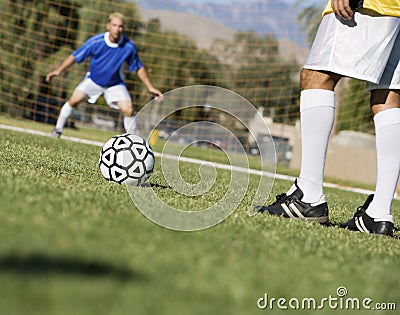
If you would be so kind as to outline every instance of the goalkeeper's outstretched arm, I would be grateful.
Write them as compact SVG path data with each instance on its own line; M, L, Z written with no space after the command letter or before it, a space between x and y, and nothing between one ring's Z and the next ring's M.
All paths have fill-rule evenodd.
M62 74L65 70L75 63L75 58L71 55L66 58L58 69L54 71L50 72L46 75L46 82L50 82L51 78L54 76L58 76Z

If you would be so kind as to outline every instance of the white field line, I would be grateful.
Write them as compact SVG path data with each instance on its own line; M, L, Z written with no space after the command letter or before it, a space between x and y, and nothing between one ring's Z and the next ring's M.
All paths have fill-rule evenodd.
M240 172L269 177L293 182L296 178L295 177L281 174L276 174L269 172L229 165L217 163L213 163L201 160L191 158L159 153L155 151L155 156L185 162L202 165L207 164L219 169L232 170ZM369 190L345 186L337 184L328 183L324 183L324 187L333 188L341 190L346 191L369 195L374 193L373 191ZM3 129L26 133L40 136L51 137L49 133L44 132L35 130L0 124L0 128ZM73 137L66 136L62 136L62 140L80 143L102 147L104 143L97 141L90 140Z

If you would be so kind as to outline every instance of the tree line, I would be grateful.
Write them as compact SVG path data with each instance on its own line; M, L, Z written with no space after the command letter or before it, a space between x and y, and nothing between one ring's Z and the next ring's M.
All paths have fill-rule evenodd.
M87 64L77 65L62 78L57 78L50 86L44 82L44 76L50 70L56 68L60 62L92 35L105 31L105 25L109 12L120 11L126 16L125 32L138 46L141 58L148 69L155 85L166 91L179 87L197 84L214 85L230 89L240 94L257 107L262 106L272 112L278 121L294 124L298 103L297 75L299 67L295 62L283 60L279 55L279 43L273 35L261 35L251 32L238 32L232 40L220 40L214 43L211 50L199 49L192 39L170 31L163 31L159 19L154 19L147 22L142 21L135 3L122 1L48 1L5 0L0 3L0 17L3 31L0 35L0 48L2 56L0 64L1 91L0 100L0 109L11 106L19 106L41 95L62 98L69 94L87 69ZM145 105L149 100L149 96L142 85L136 83L135 79L128 76L128 87L136 104Z

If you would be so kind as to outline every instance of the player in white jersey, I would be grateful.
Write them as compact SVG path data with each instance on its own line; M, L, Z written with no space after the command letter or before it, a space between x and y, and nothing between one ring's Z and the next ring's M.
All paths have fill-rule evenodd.
M62 133L64 126L74 107L87 98L89 102L94 103L102 94L110 107L120 109L124 116L124 127L127 133L136 133L136 128L135 117L133 114L132 100L126 86L123 71L124 64L127 64L130 72L136 71L139 78L147 88L149 92L161 99L163 94L152 85L146 70L139 58L137 48L133 42L123 35L124 25L124 18L122 14L116 12L110 15L106 27L108 32L96 35L87 40L80 48L67 57L58 69L47 74L46 81L50 82L51 78L59 75L75 63L80 63L90 56L90 66L88 74L84 79L75 89L71 97L63 106L60 112L55 128L51 134L55 137L60 137Z
M300 175L288 192L278 196L272 205L256 207L259 212L266 212L285 217L324 223L328 222L328 206L323 191L323 183L324 169L329 136L332 129L335 116L335 88L340 79L345 76L367 81L367 87L371 94L370 104L374 118L376 137L377 161L377 176L375 194L368 197L364 205L359 207L353 218L340 227L362 232L393 236L394 222L391 212L391 207L400 171L400 146L398 142L400 135L400 17L399 0L367 0L363 1L355 0L332 0L328 4L308 58L301 74L300 116L302 143L302 158ZM378 11L385 9L385 15Z

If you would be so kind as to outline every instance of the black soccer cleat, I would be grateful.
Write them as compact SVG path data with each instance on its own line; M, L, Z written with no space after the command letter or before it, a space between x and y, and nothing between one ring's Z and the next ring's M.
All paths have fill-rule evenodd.
M340 228L343 228L364 233L368 233L377 234L383 236L393 236L394 226L393 222L387 221L376 221L366 213L366 210L373 199L373 195L369 195L363 206L358 207L352 219L345 223L340 225Z
M294 183L297 189L290 195L283 194L276 196L276 201L268 206L257 206L255 210L260 213L267 212L274 215L282 216L286 218L298 219L304 221L317 222L322 223L326 223L329 221L328 212L328 206L324 195L319 202L312 204L301 201L304 195L302 191L297 184L297 179Z
M56 129L56 128L54 129L53 129L51 133L51 137L56 138L60 138L62 134L62 131Z

